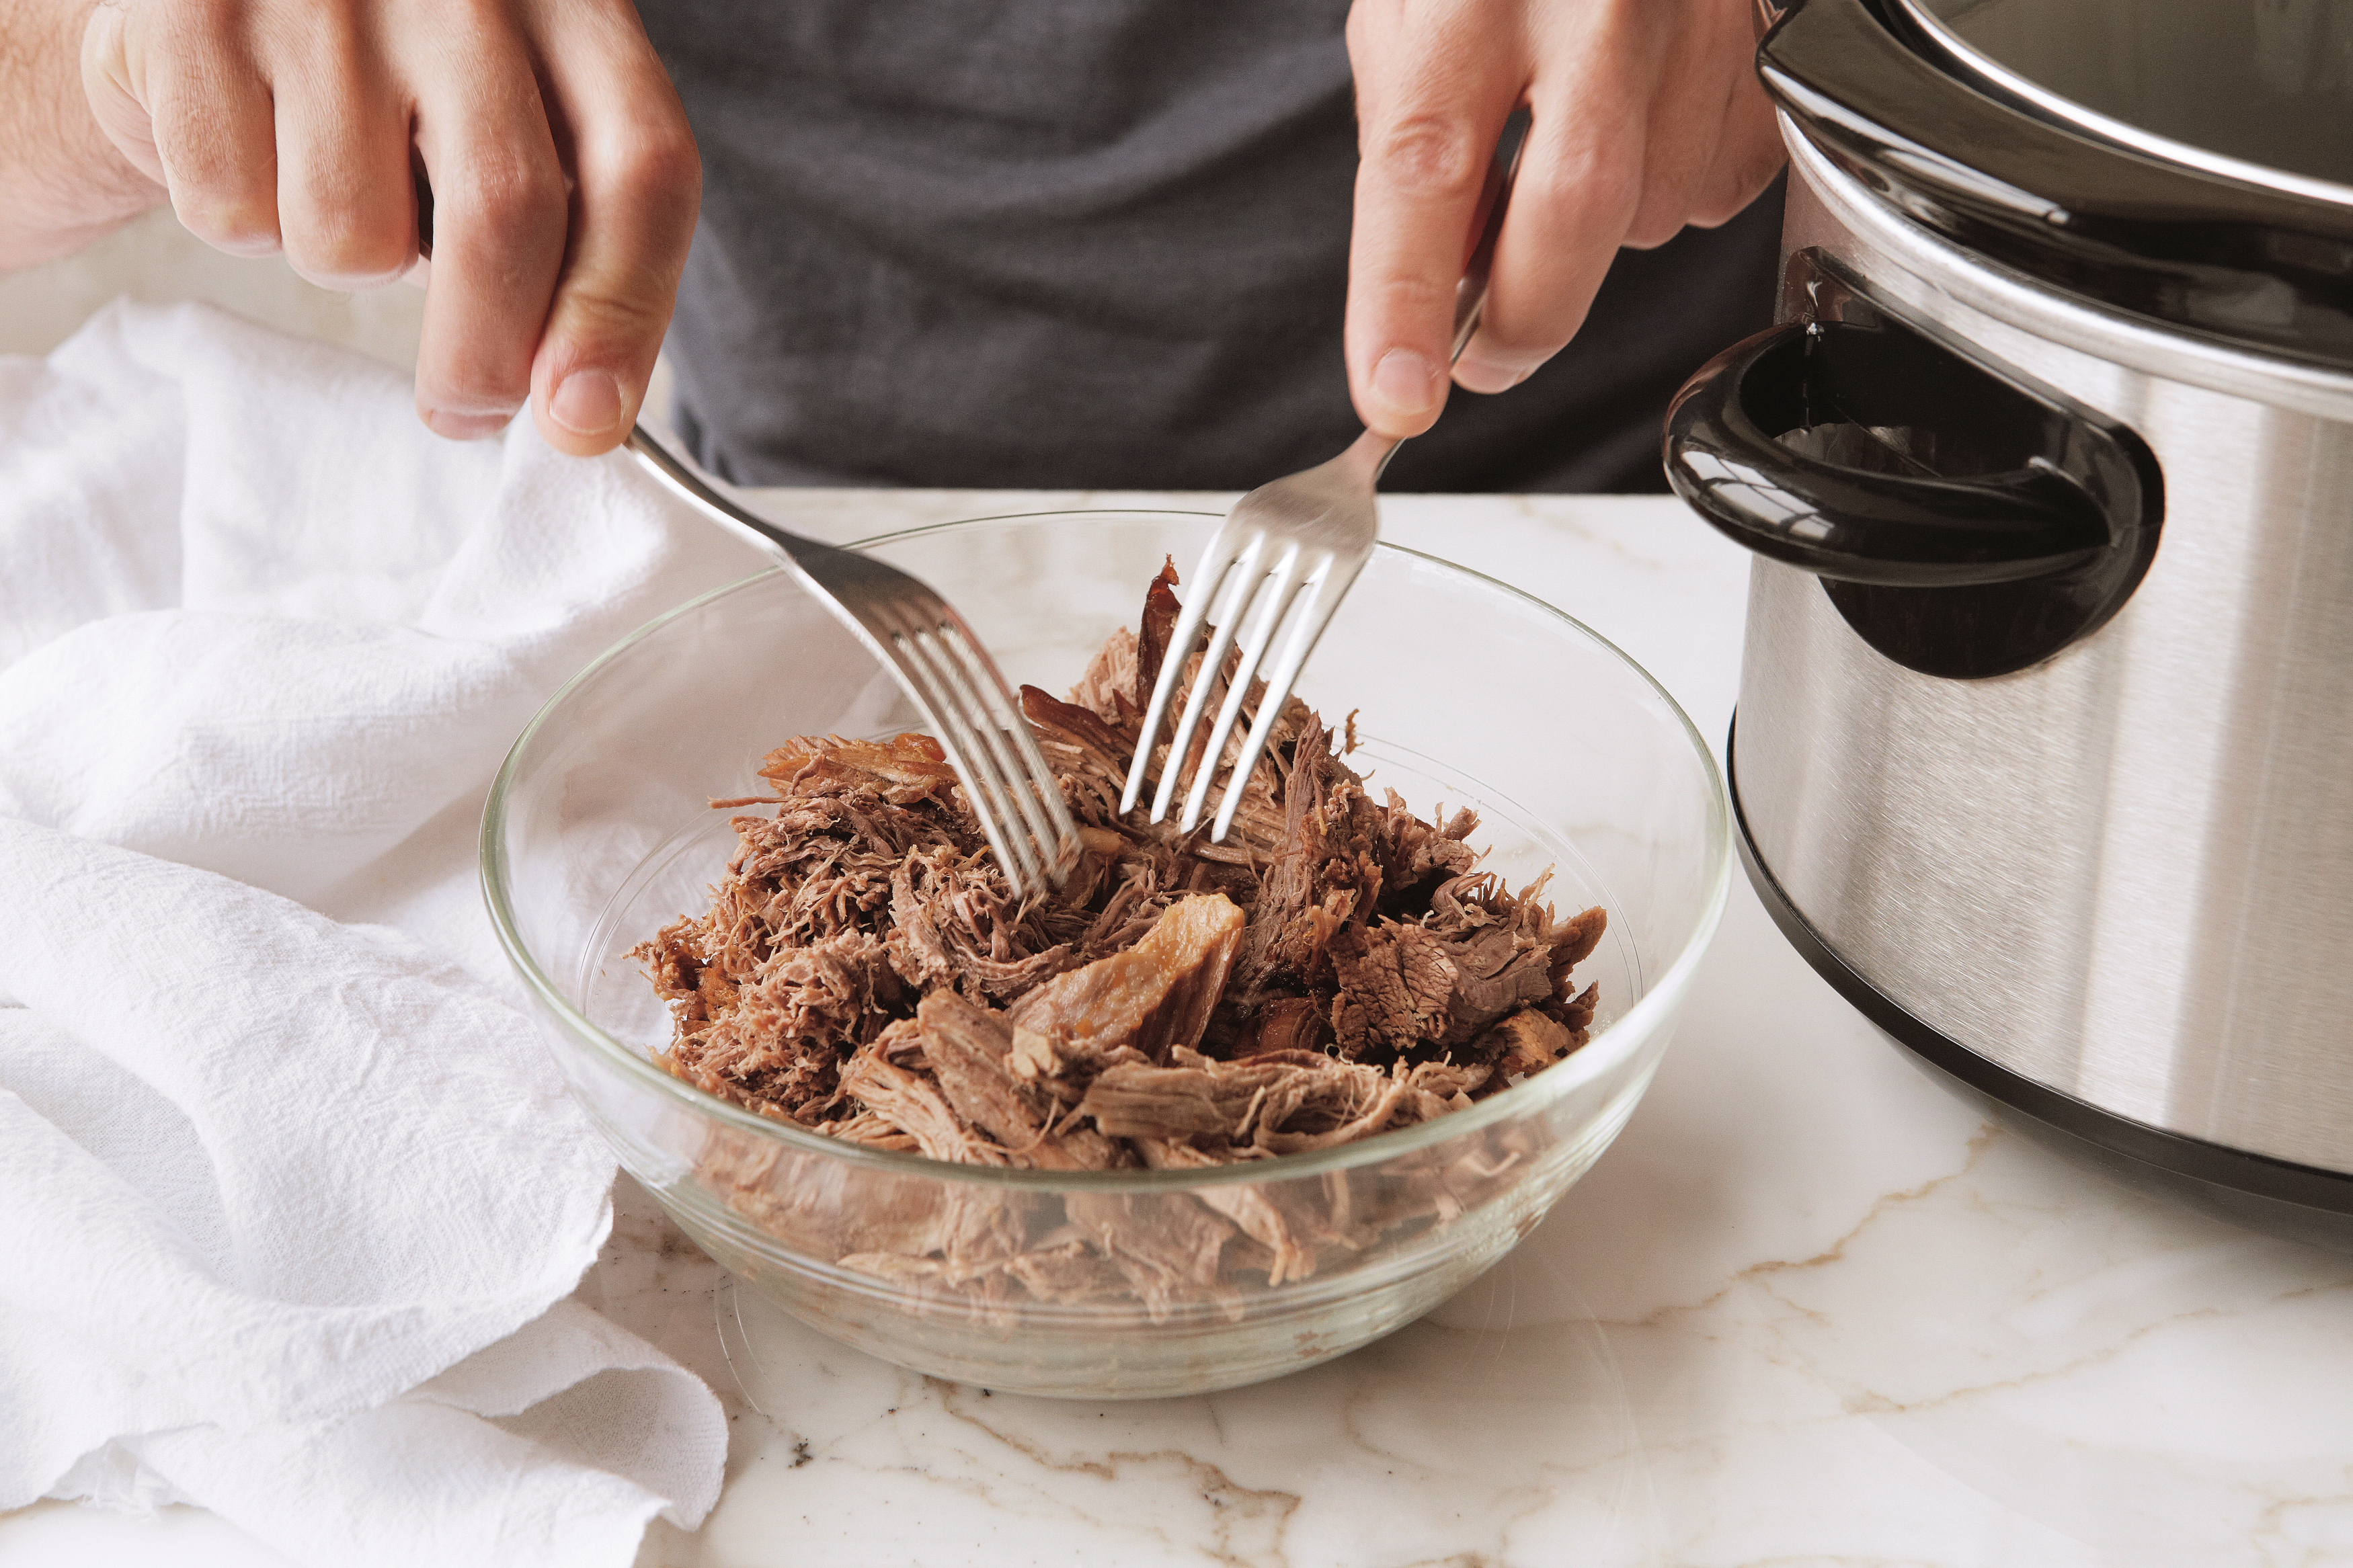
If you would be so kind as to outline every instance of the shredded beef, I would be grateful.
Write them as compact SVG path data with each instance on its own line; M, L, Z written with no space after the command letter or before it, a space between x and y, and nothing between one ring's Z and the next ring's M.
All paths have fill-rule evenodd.
M1537 883L1515 892L1476 866L1474 812L1426 822L1389 790L1377 803L1344 758L1356 749L1353 713L1343 747L1295 698L1284 706L1225 844L1117 811L1121 790L1178 612L1173 566L1151 583L1139 628L1113 636L1064 700L1025 686L1021 707L1080 826L1083 852L1063 888L1025 906L998 869L941 749L929 739L795 738L758 768L773 793L712 804L774 810L732 818L738 843L707 912L681 919L633 951L675 1018L665 1068L715 1096L847 1141L961 1163L1063 1171L1203 1168L1324 1149L1460 1110L1558 1061L1588 1041L1598 994L1570 979L1604 934L1601 909L1557 918ZM823 1207L818 1194L759 1197L770 1166L738 1150L706 1170L755 1221L831 1254L844 1269L986 1303L1133 1296L1157 1317L1181 1299L1216 1300L1236 1268L1282 1282L1409 1220L1450 1213L1461 1184L1493 1179L1495 1169L1436 1172L1388 1213L1366 1213L1344 1181L1315 1203L1282 1202L1250 1184L1210 1186L1139 1226L1124 1197L1092 1194L1030 1205L960 1191L947 1210L862 1216L854 1234L802 1235ZM1264 692L1254 683L1219 768L1228 776ZM1184 668L1176 703L1204 675L1198 655ZM1165 731L1149 741L1155 772L1170 765ZM1221 693L1232 666L1207 677Z

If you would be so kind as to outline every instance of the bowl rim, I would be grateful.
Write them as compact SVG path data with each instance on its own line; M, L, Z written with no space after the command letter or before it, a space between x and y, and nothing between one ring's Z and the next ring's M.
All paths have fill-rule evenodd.
M1681 705L1650 671L1603 635L1543 599L1504 581L1431 553L1381 540L1375 551L1423 563L1522 601L1604 650L1649 688L1674 718L1707 785L1704 905L1690 937L1632 1007L1564 1061L1463 1110L1328 1149L1191 1169L1071 1172L967 1164L843 1141L752 1111L674 1077L602 1029L570 1002L544 973L521 936L500 868L509 791L526 750L576 690L670 624L731 595L792 572L781 563L696 596L642 625L584 666L543 704L509 749L487 795L479 838L478 865L487 910L501 950L537 1003L613 1068L686 1110L795 1151L895 1175L1055 1191L1180 1191L1320 1174L1370 1164L1470 1134L1535 1110L1621 1066L1660 1028L1710 946L1728 903L1733 857L1729 800L1712 751ZM859 539L843 547L861 551L986 524L1106 518L1220 522L1219 513L1166 508L1083 508L992 514L900 529Z

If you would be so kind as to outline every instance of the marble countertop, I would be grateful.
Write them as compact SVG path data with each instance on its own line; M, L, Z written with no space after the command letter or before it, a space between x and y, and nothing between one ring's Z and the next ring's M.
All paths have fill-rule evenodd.
M1425 1321L1363 1351L1282 1381L1198 1399L1102 1405L1022 1399L935 1382L840 1348L736 1289L624 1178L615 1236L579 1295L702 1373L727 1402L733 1435L723 1501L695 1535L657 1525L638 1561L664 1568L1058 1563L1362 1568L1841 1563L2070 1568L2089 1564L2353 1565L2353 1258L2270 1239L2140 1196L1978 1121L1853 1013L1787 946L1743 882L1655 1084L1614 1146L1516 1254ZM1387 536L1503 577L1583 618L1652 670L1710 737L1724 735L1736 690L1746 558L1666 499L1398 497L1386 503ZM143 1522L47 1506L0 1520L0 1563L274 1563L280 1560L213 1518L180 1510ZM929 521L1080 505L1221 507L1226 498L801 491L770 498L798 527L839 539Z

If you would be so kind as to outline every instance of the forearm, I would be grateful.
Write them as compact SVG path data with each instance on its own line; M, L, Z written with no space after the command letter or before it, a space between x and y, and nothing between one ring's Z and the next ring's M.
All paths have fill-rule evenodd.
M82 90L80 61L81 38L95 0L0 0L0 272L71 253L163 200L163 189L139 173L100 132Z

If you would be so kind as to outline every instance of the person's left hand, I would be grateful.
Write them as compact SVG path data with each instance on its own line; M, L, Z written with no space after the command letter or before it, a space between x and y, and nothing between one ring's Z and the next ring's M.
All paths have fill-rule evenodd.
M1356 89L1361 153L1351 246L1345 346L1352 397L1367 426L1386 436L1417 436L1435 422L1446 396L1453 299L1473 237L1472 227L1492 152L1509 115L1525 104L1533 119L1497 247L1482 321L1451 375L1469 391L1499 392L1524 379L1575 335L1618 248L1657 247L1686 226L1714 226L1735 216L1767 185L1784 158L1768 100L1755 76L1751 0L1356 0L1346 29Z

